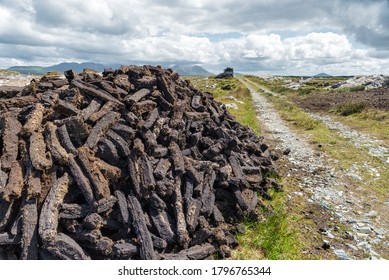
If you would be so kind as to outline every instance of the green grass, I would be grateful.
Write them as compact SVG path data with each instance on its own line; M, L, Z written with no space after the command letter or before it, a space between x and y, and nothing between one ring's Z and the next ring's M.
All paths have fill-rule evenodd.
M254 132L259 135L260 133L260 128L255 107L253 106L253 102L249 90L242 85L239 85L236 89L229 93L244 104L230 100L224 95L220 95L215 99L223 103L235 103L240 109L236 110L230 109L230 113L236 117L239 122L243 125L248 126L253 129Z
M317 88L310 86L306 87L300 87L297 91L299 95L307 95L313 92L316 92L317 90Z
M349 126L351 128L371 135L385 142L388 147L389 145L389 111L382 111L375 109L363 109L360 113L356 113L348 116L332 116L336 120L342 122Z
M348 87L336 89L332 91L337 92L344 92L342 93L347 92L345 93L349 92L353 92L366 90L365 89L365 88L362 84L361 86Z
M285 205L286 199L286 193L272 193L273 199L271 204L272 211L267 208L263 209L264 220L260 222L250 220L250 218L246 219L243 224L246 232L237 236L238 241L240 245L238 249L233 252L232 259L263 259L280 260L301 259L300 250L301 252L301 245L299 244L298 231L291 226L291 220L295 218L287 213Z
M282 106L281 111L282 109L282 117L286 120L293 123L293 125L303 130L313 130L317 129L322 126L320 122L320 121L310 117L305 113L298 108L293 104L289 102L286 102L282 104L278 103L279 106ZM275 97L267 97L270 98L274 101L272 102L277 102L279 98Z
M335 107L332 111L337 113L343 116L348 116L354 114L360 113L366 108L366 104L360 102L356 103L351 102L351 103L346 104L342 104Z

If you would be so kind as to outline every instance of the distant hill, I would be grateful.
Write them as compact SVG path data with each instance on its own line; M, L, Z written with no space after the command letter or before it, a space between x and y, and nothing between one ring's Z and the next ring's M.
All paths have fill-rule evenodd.
M31 74L42 75L48 72L45 69L45 67L37 66L13 66L11 67L10 67L6 70L18 72L22 74Z
M214 75L213 73L209 72L203 68L197 65L175 65L172 69L182 76L210 76Z
M63 72L67 70L72 69L77 72L81 72L85 69L92 69L99 72L101 72L108 67L102 64L101 64L89 62L85 62L81 63L63 63L55 65L48 67L49 71L54 71Z
M314 77L332 77L332 76L326 73L320 73L313 76Z
M81 72L85 69L92 69L100 72L104 70L107 66L100 64L90 62L76 63L72 62L70 63L61 63L59 64L46 67L38 66L14 66L7 69L7 70L14 71L18 72L22 74L32 74L41 75L45 74L50 71L56 71L62 73L67 70L72 69L77 72Z
M71 69L79 73L86 69L92 69L101 72L106 68L112 67L117 68L121 65L105 65L96 63L88 62L79 63L71 62L66 62L46 67L40 66L12 66L6 70L12 71L16 71L22 74L28 74L43 75L50 71L56 71L62 73L67 70ZM215 74L207 71L203 68L197 65L175 65L172 69L182 76L211 76Z

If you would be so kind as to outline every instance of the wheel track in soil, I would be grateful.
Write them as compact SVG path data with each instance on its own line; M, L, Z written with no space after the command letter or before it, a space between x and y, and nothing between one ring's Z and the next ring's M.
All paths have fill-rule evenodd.
M278 95L264 87L239 76L238 80L249 89L258 113L258 118L265 132L265 136L276 143L277 148L284 150L290 149L287 159L290 170L287 176L296 177L298 184L308 203L314 203L330 211L332 215L348 228L349 237L353 240L344 239L344 246L342 246L347 256L352 259L360 259L362 255L368 259L381 259L380 249L389 247L387 239L389 224L386 214L389 209L389 201L371 201L371 198L360 195L358 188L354 189L347 188L347 177L351 174L346 174L342 171L336 170L331 166L332 159L317 153L311 146L306 139L289 128L285 121L283 121L275 108L261 93L255 90L254 85L266 94ZM380 146L380 142L375 141L360 133L355 132L342 124L332 121L328 116L310 115L344 136L348 136L349 141L359 148L366 148L385 162L387 158L387 149ZM339 258L345 258L343 251L337 251L338 248L332 248ZM366 214L366 205L370 206ZM331 231L328 236L333 237ZM329 239L325 235L323 239Z

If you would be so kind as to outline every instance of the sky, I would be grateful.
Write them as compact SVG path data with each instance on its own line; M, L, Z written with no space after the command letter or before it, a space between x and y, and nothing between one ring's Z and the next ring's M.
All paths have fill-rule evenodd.
M312 75L323 72L333 75L389 74L389 0L327 0L323 1L311 0L211 0L197 0L191 1L171 0L0 0L0 69L16 65L38 65L47 66L63 62L94 62L106 64L159 64L170 67L176 64L197 64L215 73L221 72L226 66L233 67L235 71L245 73L294 75Z

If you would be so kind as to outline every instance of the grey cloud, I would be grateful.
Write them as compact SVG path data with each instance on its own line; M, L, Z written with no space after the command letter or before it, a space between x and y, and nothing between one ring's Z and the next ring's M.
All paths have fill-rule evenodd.
M182 1L171 1L171 16L178 21L177 25L171 27L171 31L175 31L174 27L210 33L238 32L245 33L265 33L289 30L303 30L307 32L326 30L332 30L343 31L352 36L359 42L372 47L387 49L389 45L389 1L381 0L329 0L325 1L309 0L292 0L264 1L253 0L241 1L208 1L202 8L198 8L182 5ZM361 17L365 17L363 22L361 24ZM379 6L378 10L373 8ZM181 12L176 15L176 11Z
M359 27L357 28L351 28L352 32L357 40L358 41L364 44L374 47L378 50L387 50L389 46L389 32L378 32L368 27Z
M42 0L33 2L33 7L35 11L35 20L38 25L48 28L52 27L59 28L67 28L78 32L106 34L113 35L130 34L133 36L137 35L136 26L139 21L136 14L126 7L114 4L118 1L97 2L69 0L69 1Z
M355 37L355 40L368 46L374 47L379 50L387 50L389 47L389 1L382 0L370 1L359 0L357 1L338 1L337 10L335 14L340 25L345 32Z
M199 31L212 33L231 32L237 31L242 33L259 32L265 33L273 31L296 29L316 30L325 26L334 25L329 17L334 1L316 1L312 0L304 1L300 0L294 1L290 0L268 1L249 0L247 1L209 1L201 8L185 7L177 17L183 28L195 29ZM173 7L172 11L176 10Z
M323 20L324 17L330 9L328 3L332 1L326 1L324 5L323 2L309 0L307 1L250 1L246 4L241 5L237 4L230 4L229 10L235 23L244 26L255 29L259 28L276 29L287 29L303 25L306 23L316 23L319 19ZM227 21L228 17L225 18Z
M373 58L380 59L387 59L389 56L389 50L370 50L368 53L369 56Z

